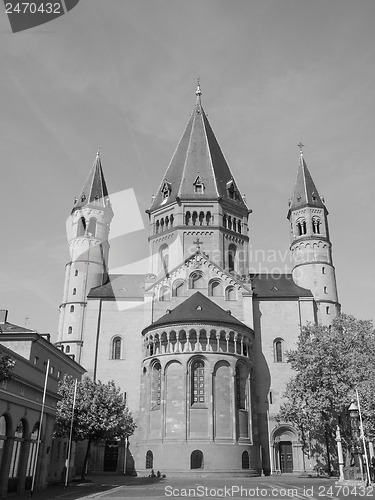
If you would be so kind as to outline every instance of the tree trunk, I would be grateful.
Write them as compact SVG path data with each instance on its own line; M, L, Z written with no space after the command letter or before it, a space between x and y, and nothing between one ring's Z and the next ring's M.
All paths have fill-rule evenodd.
M89 455L91 445L91 441L89 438L88 442L85 457L82 470L81 473L81 479L82 481L85 480L87 464L88 463Z
M326 448L327 454L327 463L328 473L331 477L332 474L330 457L329 446L329 437L327 429L326 428L325 433Z

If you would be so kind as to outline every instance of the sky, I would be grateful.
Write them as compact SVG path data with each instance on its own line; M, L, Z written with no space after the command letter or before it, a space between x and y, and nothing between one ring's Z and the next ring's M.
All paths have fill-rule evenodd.
M254 270L290 269L288 205L297 174L300 140L304 145L304 157L320 194L326 199L341 311L361 319L373 319L375 290L374 253L375 121L375 2L371 0L199 0L82 0L67 14L39 27L13 34L4 10L0 6L0 85L1 251L0 308L9 310L8 321L56 336L59 306L62 300L65 266L69 259L65 227L75 196L79 195L96 155L98 144L104 173L110 194L125 192L134 197L133 210L115 214L125 236L118 230L112 234L110 266L112 270L147 257L148 218L145 212L158 188L195 104L196 76L201 76L202 104L238 185L252 211L250 218L250 258Z

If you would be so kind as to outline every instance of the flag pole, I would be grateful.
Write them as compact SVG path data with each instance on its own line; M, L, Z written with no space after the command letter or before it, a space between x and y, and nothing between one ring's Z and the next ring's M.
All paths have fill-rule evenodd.
M35 462L32 479L32 483L30 492L30 496L34 495L33 494L35 483L37 467L39 455L39 451L42 431L42 427L43 419L45 404L47 386L49 371L49 367L50 361L48 358L46 369L43 396L40 421L38 436Z
M70 431L68 450L68 456L65 463L66 471L65 483L64 487L66 488L68 483L69 471L71 455L72 441L73 428L74 416L75 404L76 400L77 386L77 379L75 379L74 394L73 398L72 413Z
M356 389L357 402L358 406L359 414L361 430L361 434L364 450L365 457L366 463L367 482L370 486L371 484L371 478L370 474L368 458L365 440L364 433L363 423L362 418L360 405L359 396L357 388Z

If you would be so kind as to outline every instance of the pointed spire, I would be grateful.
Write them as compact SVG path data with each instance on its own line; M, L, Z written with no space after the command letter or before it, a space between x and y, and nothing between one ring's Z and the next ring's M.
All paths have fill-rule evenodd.
M196 89L196 103L191 116L161 183L150 210L154 210L162 206L164 207L180 200L216 201L222 199L237 208L248 210L235 183L232 174L215 136L201 103L201 94L202 96L199 77ZM169 188L166 196L165 181L167 179Z
M293 192L289 206L289 210L297 209L308 205L314 207L325 208L324 204L320 196L313 180L306 164L303 153L303 149L304 145L300 142L297 146L300 150L299 166L298 168L297 177Z
M202 92L200 86L200 78L198 75L197 80L197 86L195 94L196 94L196 103L200 105L201 103L201 98Z
M98 147L95 160L79 197L75 199L73 211L90 203L94 203L105 207L107 204L108 192L103 173L100 156L100 148Z

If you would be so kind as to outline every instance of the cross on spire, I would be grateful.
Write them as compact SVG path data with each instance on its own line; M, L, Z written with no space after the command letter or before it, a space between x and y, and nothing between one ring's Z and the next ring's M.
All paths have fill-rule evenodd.
M201 102L200 101L200 98L202 94L200 87L200 85L201 77L199 76L196 77L197 85L196 91L195 93L197 97L197 101Z
M193 244L197 246L196 252L199 252L200 250L200 245L204 244L203 243L203 242L199 240L199 237L197 237L196 241L193 241Z
M302 157L303 155L303 148L305 145L300 141L297 145L298 148L299 146L300 154Z
M101 156L100 155L100 149L101 149L103 148L99 145L97 145L97 157Z

